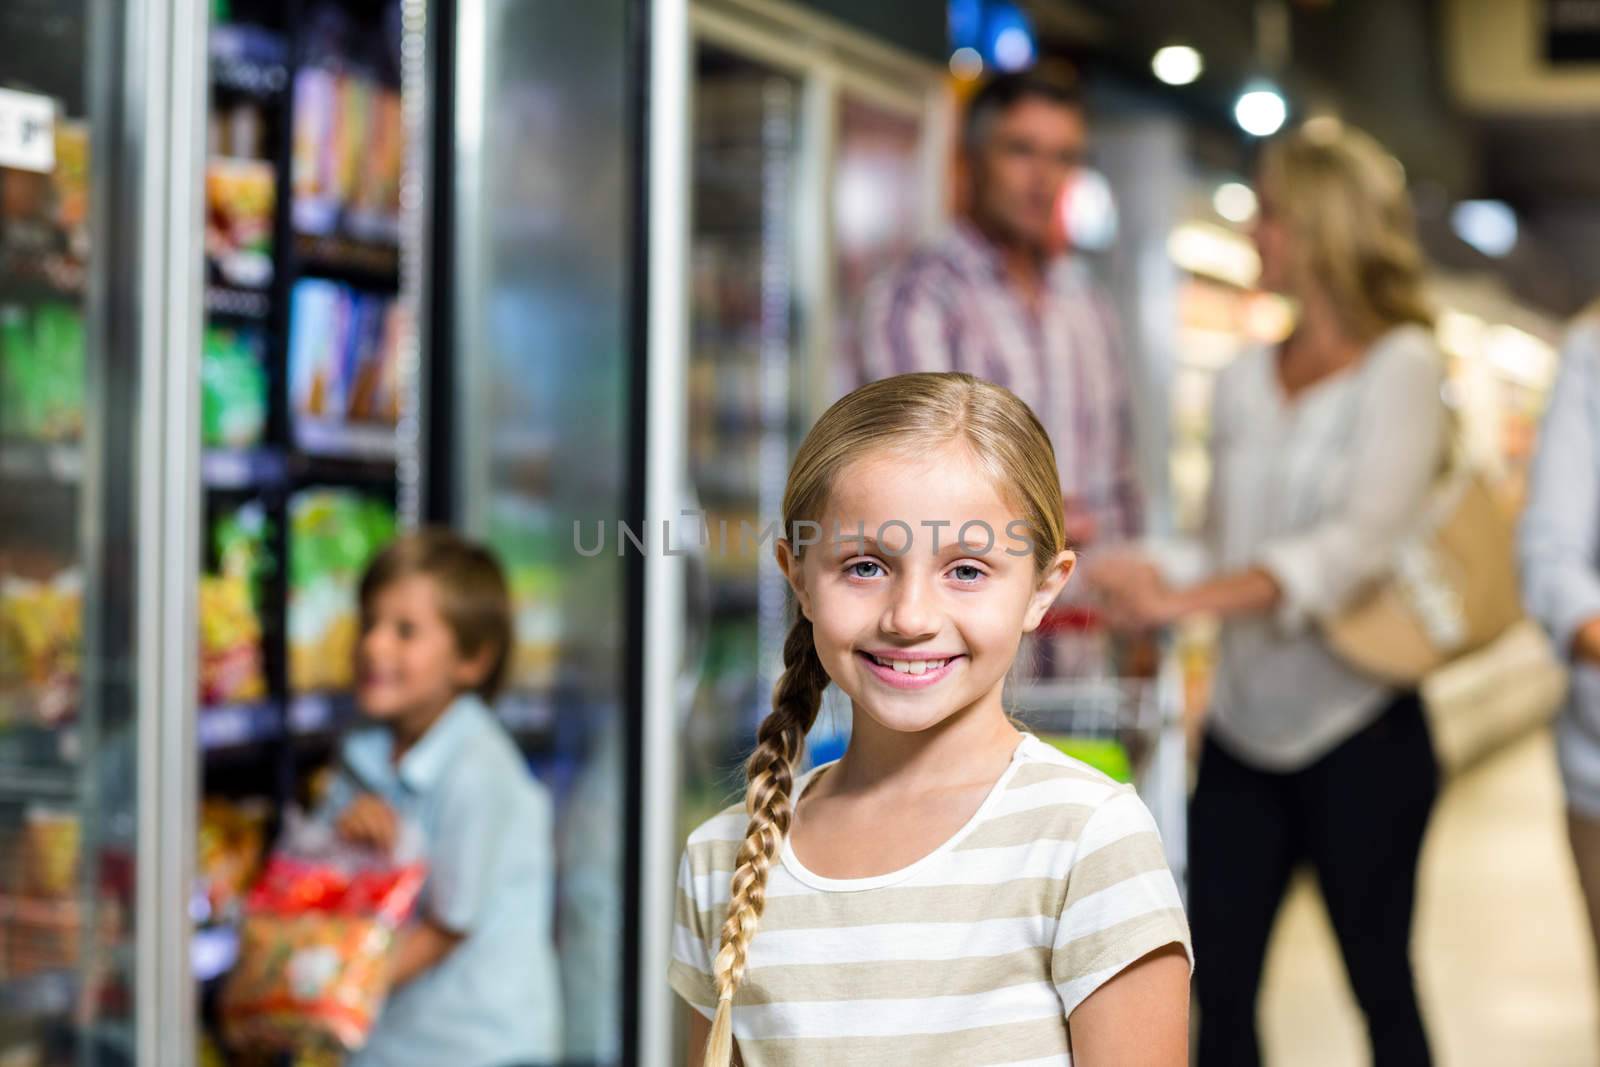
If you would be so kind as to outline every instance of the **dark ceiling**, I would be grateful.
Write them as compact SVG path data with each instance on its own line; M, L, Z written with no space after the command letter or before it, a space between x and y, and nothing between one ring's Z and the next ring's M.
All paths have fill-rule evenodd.
M1078 59L1090 71L1148 85L1151 93L1194 116L1199 125L1232 135L1229 108L1240 87L1252 77L1270 73L1285 86L1299 113L1328 107L1381 139L1405 166L1416 193L1429 253L1446 268L1495 272L1521 297L1560 315L1572 312L1600 291L1600 106L1594 118L1517 115L1479 118L1459 106L1448 89L1442 45L1443 0L1296 0L1288 5L1287 62L1278 72L1266 69L1257 46L1257 3L1247 0L1029 0L1044 51ZM1506 260L1489 260L1454 239L1445 220L1455 200L1482 197L1504 199L1518 209L1523 240ZM1159 45L1178 41L1194 45L1206 56L1206 72L1196 85L1178 91L1159 86L1148 73L1149 57Z

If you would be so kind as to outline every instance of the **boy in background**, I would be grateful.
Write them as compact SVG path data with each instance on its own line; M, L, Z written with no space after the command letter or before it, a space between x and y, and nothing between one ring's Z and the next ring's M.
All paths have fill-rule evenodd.
M421 829L429 875L417 916L397 937L392 974L393 990L368 1043L351 1061L352 1067L514 1067L556 1061L561 1047L559 985L552 935L553 856L551 803L488 706L503 681L512 632L510 600L503 574L488 551L446 530L427 530L403 536L372 561L360 585L362 631L357 653L357 700L364 722L344 740L338 772L324 806L344 840L390 851L403 820Z

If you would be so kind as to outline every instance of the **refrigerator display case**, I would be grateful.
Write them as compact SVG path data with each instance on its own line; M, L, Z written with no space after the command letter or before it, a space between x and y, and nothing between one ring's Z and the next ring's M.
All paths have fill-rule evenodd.
M195 658L182 640L166 647L155 635L193 632L191 449L177 447L194 425L182 371L198 352L198 324L169 313L198 297L198 271L177 269L172 250L200 237L184 206L198 201L198 115L170 100L190 100L202 66L191 4L99 4L22 0L0 9L0 1062L37 1067L156 1063L159 1038L186 1034L184 837L162 838L158 829L186 818L193 779L183 754Z
M554 6L499 0L459 0L446 84L454 87L440 130L450 173L437 176L429 354L434 396L449 396L447 417L428 419L435 467L426 472L428 513L485 540L499 555L508 573L516 616L510 682L496 709L554 804L555 940L561 967L562 1064L637 1063L638 726L642 556L624 549L623 527L657 544L642 522L640 421L643 297L634 268L641 250L642 115L637 109L641 5L625 0Z
M696 54L692 170L690 329L687 430L689 477L708 530L704 575L709 589L701 681L687 718L685 794L679 814L682 835L726 804L729 774L752 744L757 726L769 710L771 689L780 670L787 586L760 531L780 518L782 490L793 445L803 430L806 405L800 377L795 241L799 220L800 82L794 76L705 43Z

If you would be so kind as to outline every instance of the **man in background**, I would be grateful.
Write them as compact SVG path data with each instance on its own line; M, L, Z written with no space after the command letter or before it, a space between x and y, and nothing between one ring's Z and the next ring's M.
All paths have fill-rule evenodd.
M1060 206L1064 187L1084 161L1088 129L1081 101L1071 90L1034 74L1000 75L975 94L964 118L961 147L970 188L969 207L942 240L915 254L870 289L863 310L860 352L865 381L913 371L962 371L1009 388L1035 411L1052 439L1062 482L1069 541L1080 548L1129 540L1142 534L1143 513L1126 372L1112 306L1095 288L1084 266L1061 252Z

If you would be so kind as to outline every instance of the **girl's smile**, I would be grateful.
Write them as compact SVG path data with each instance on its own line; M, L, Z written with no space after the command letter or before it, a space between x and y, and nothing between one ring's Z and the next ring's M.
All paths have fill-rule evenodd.
M886 684L903 689L917 689L930 687L947 678L955 671L964 657L959 654L885 650L877 652L857 652L859 656L866 660L871 674Z

